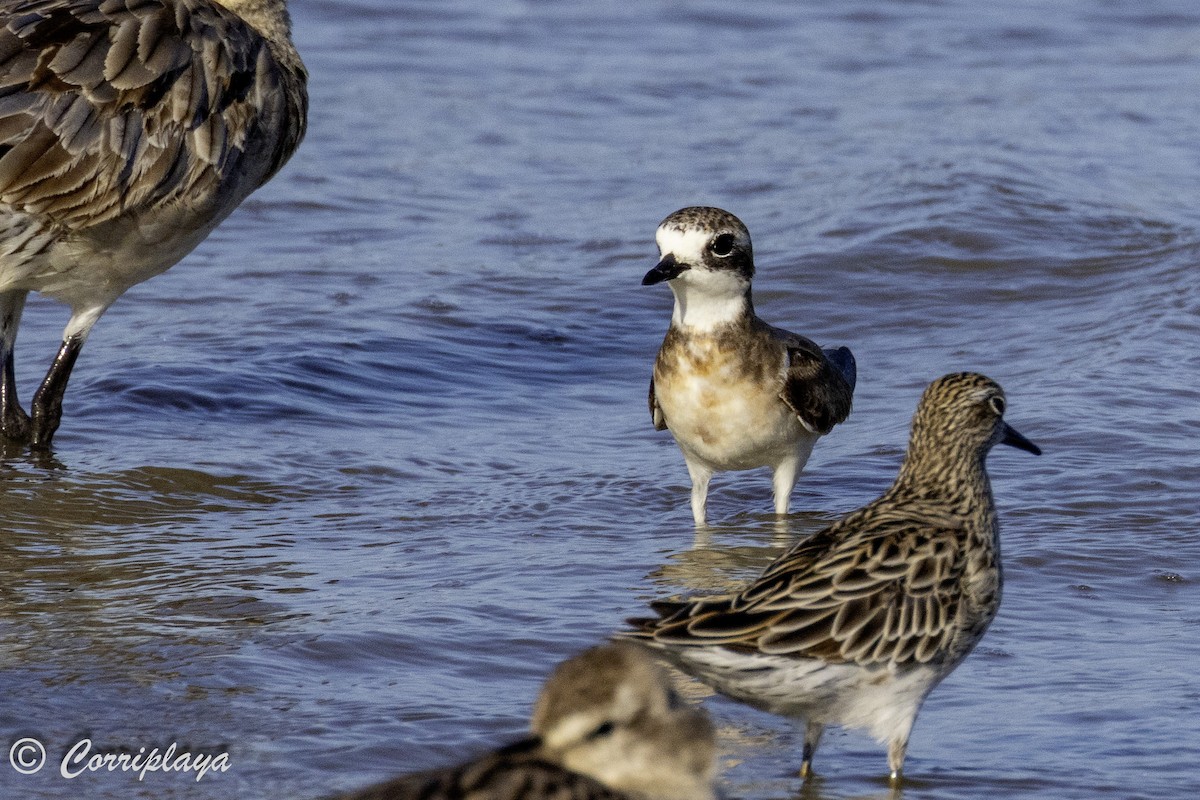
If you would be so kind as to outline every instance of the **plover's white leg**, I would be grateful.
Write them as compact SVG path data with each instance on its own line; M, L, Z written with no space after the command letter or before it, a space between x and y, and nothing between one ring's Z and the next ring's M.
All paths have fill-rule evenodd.
M4 375L0 381L0 435L7 439L22 442L28 440L30 428L30 419L20 405L17 394L14 359L15 341L20 320L27 296L27 291L15 290L0 293L0 358Z
M692 482L691 499L691 506L695 525L703 527L706 523L706 507L707 497L710 481L713 475L713 470L701 464L696 463L690 459L685 460Z
M803 750L803 756L800 773L801 778L807 779L813 776L812 760L824 730L824 724L809 720L806 727Z
M772 479L774 494L774 506L776 515L784 515L788 513L791 494L797 481L801 465L799 459L789 458L775 468Z

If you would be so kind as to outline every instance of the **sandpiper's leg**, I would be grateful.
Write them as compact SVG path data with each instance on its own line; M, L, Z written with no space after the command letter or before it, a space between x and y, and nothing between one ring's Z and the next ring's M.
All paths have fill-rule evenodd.
M38 449L48 448L55 432L59 426L62 412L62 401L72 370L87 335L77 334L65 338L44 380L34 395L31 406L32 416L32 432L31 445Z
M15 340L27 294L24 290L0 293L0 358L2 362L3 377L0 381L0 435L9 440L23 442L28 440L30 431L30 418L21 407L17 395L14 360Z
M772 481L773 485L775 513L779 515L787 514L790 503L790 497L796 483L800 469L800 462L790 459L778 465L773 472Z
M890 772L890 781L893 786L899 785L902 780L902 769L907 747L907 734L902 738L897 738L892 740L889 744L888 753L888 757Z
M709 485L713 472L703 465L694 463L689 460L685 459L692 482L691 499L691 505L695 526L702 526L706 525L706 507Z
M813 776L812 760L824 729L824 725L810 720L806 726L803 753L803 758L800 773L801 778L807 779Z

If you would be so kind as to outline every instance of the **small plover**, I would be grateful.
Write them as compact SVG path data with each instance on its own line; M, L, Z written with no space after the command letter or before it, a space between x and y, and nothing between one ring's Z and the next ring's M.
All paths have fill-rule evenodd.
M910 732L923 699L973 650L998 611L1002 586L998 522L984 460L990 448L1001 442L1039 455L1041 451L1004 421L1005 397L999 385L981 374L962 373L943 376L926 388L914 417L908 452L893 485L879 498L794 546L746 588L732 596L655 604L659 618L630 620L635 630L622 634L655 648L680 667L725 694L758 708L807 721L801 774L807 778L820 736L827 723L866 730L887 747L892 780L899 781Z
M560 664L549 678L535 706L531 724L532 736L456 767L404 776L344 797L340 800L449 800L456 797L482 800L715 800L715 733L706 713L683 702L674 692L664 671L639 648L623 643L596 646Z
M290 39L290 20L283 0L25 0L0 7L0 291L0 436L41 448L48 447L61 418L63 393L84 341L100 316L130 287L165 271L192 250L253 191L270 179L292 155L304 134L307 110L306 71ZM69 304L71 313L58 354L33 397L29 416L17 401L13 354L20 319L30 290Z
M754 266L749 231L738 218L722 209L690 206L669 215L655 232L661 260L643 279L644 286L667 281L676 299L670 326L656 358L649 394L650 411L656 430L669 429L681 449L692 482L691 505L695 524L705 525L708 486L715 471L772 468L775 513L787 514L791 493L817 439L849 416L856 375L855 360L847 347L824 350L806 338L769 325L755 315L750 292Z

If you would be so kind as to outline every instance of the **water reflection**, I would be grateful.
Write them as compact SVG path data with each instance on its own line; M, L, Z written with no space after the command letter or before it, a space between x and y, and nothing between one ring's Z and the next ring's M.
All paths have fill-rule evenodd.
M58 664L59 677L45 677L47 685L79 680L79 670L135 670L147 681L177 673L179 666L163 653L219 646L227 652L236 651L240 631L295 618L298 614L279 598L308 576L289 555L293 538L263 524L266 512L295 492L258 479L168 467L148 467L98 474L70 470L60 462L50 467L5 459L4 493L0 497L5 534L0 540L0 581L8 601L0 606L0 617L14 623L0 644L13 660L47 667ZM38 629L54 633L44 636L29 635Z

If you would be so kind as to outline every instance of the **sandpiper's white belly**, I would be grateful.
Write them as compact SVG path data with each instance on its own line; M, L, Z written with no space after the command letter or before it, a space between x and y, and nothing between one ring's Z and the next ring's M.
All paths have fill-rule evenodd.
M880 666L870 668L851 663L833 663L812 659L742 653L719 647L676 648L670 656L687 664L689 671L723 693L766 711L813 722L864 730L883 744L900 733L906 738L923 700L949 671L928 665L900 668Z

